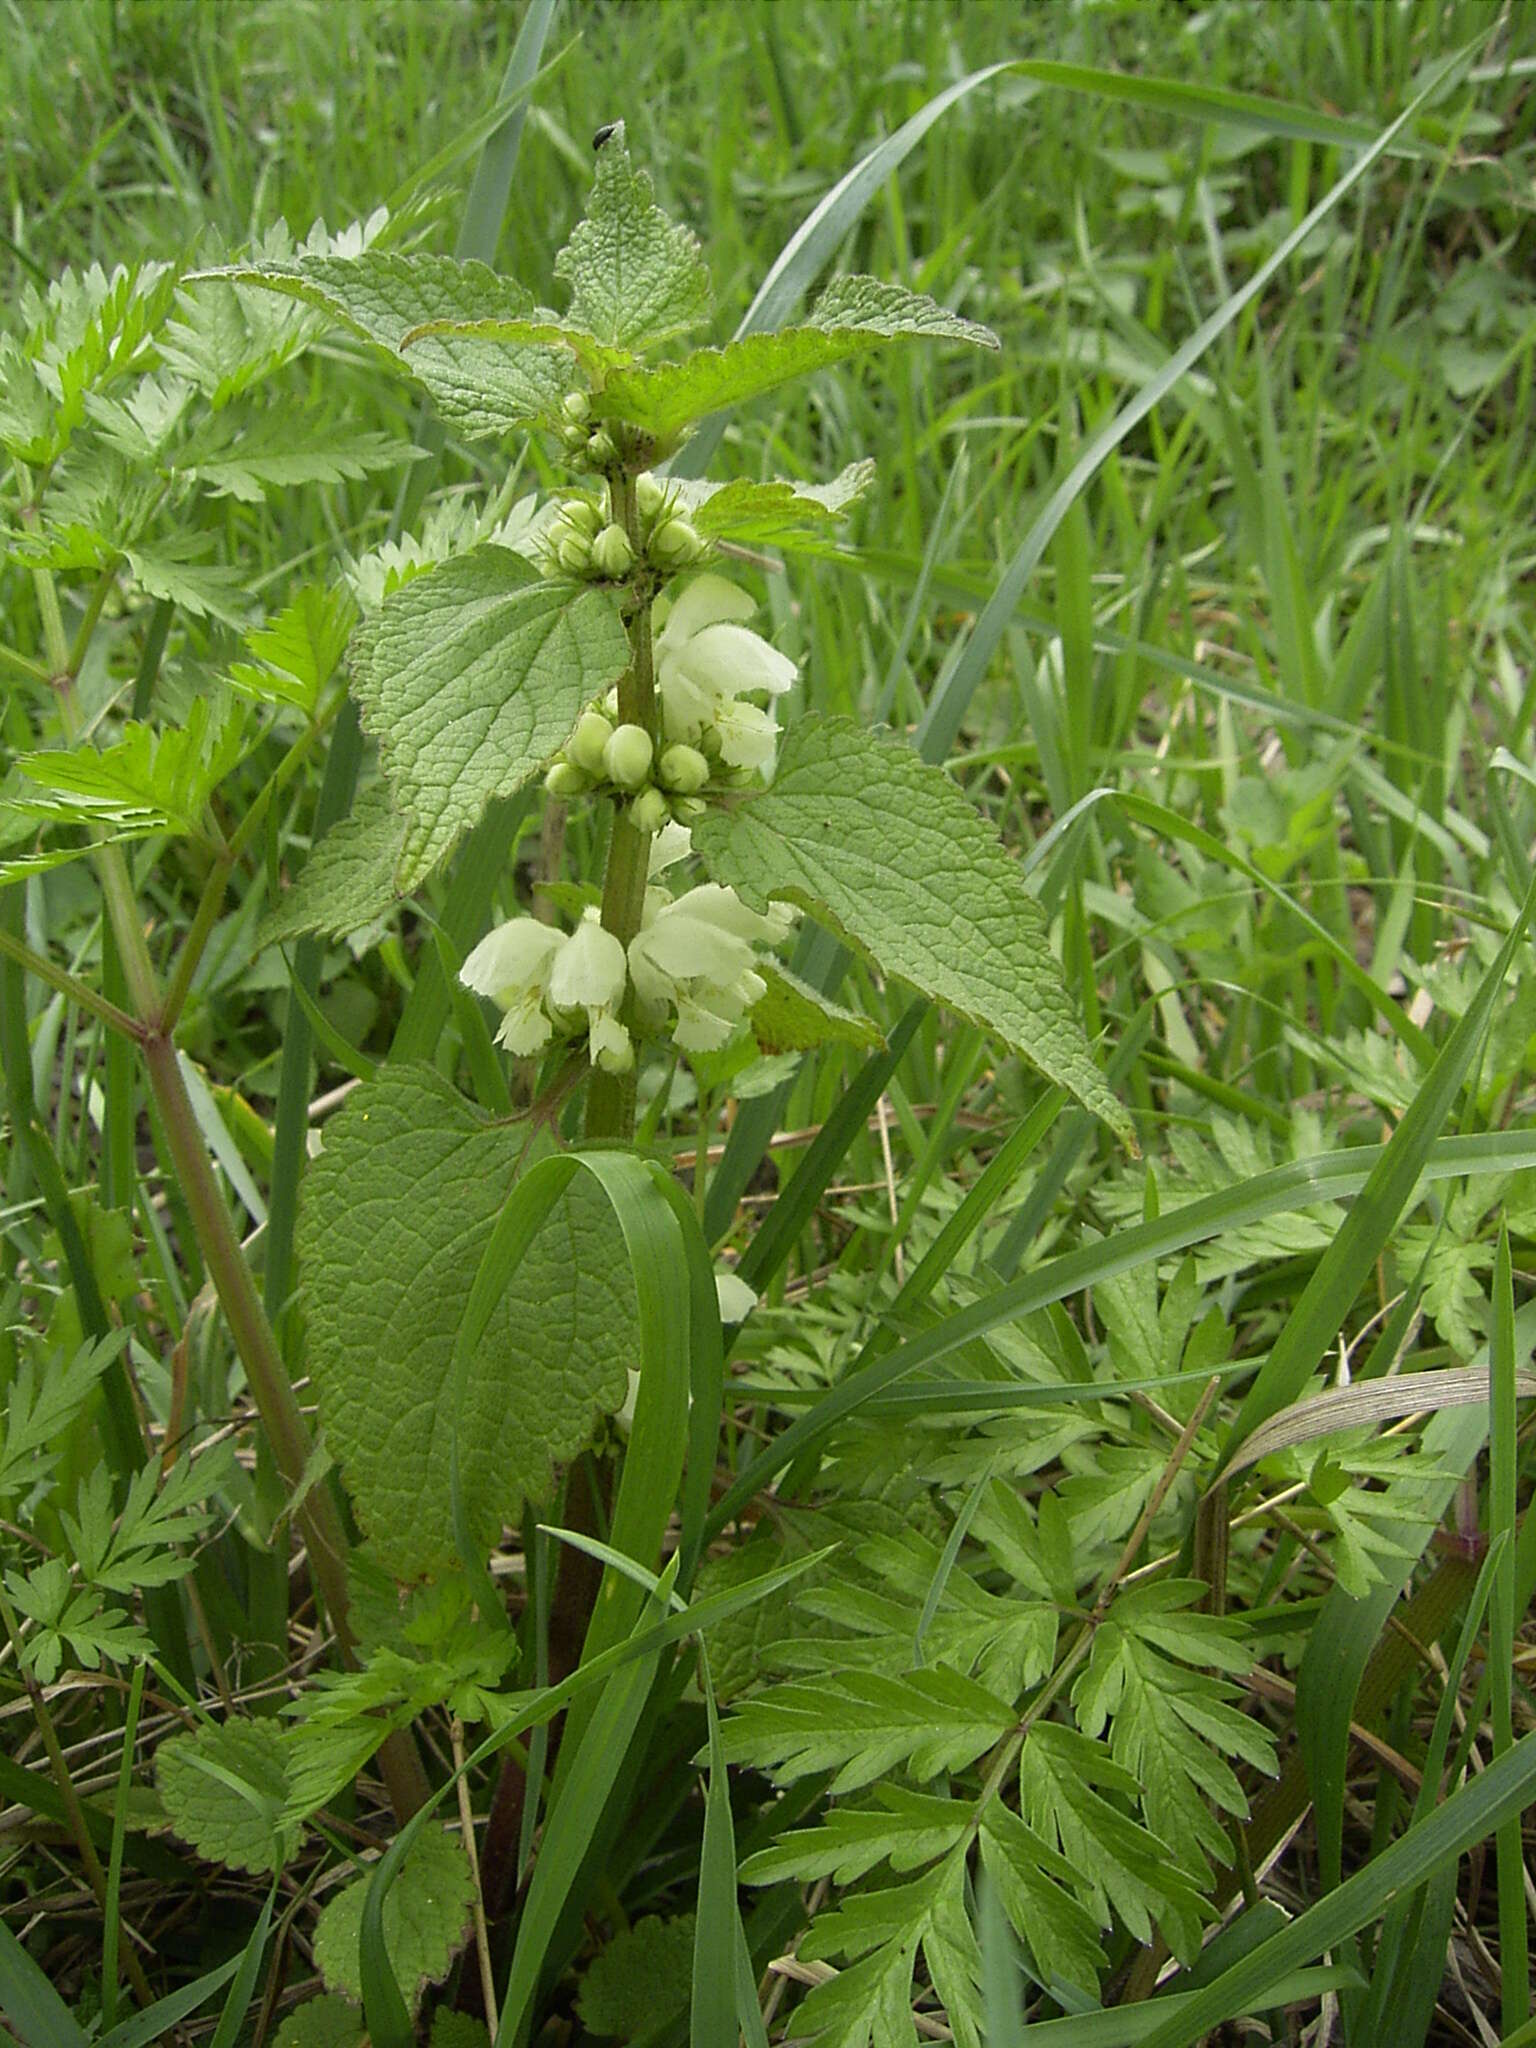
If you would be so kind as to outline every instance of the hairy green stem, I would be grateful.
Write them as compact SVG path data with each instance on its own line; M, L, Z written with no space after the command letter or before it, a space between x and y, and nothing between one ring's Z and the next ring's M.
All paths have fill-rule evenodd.
M635 828L627 808L615 808L604 882L601 916L603 925L626 948L640 930L648 876L651 835ZM650 612L653 579L641 568L634 581L635 608L628 625L631 663L618 685L619 722L640 725L656 743L659 736ZM585 1121L585 1136L629 1141L634 1134L636 1077L633 1067L628 1074L614 1075L595 1068L589 1085ZM643 563L644 553L634 475L624 474L610 480L613 515L629 537L638 564Z

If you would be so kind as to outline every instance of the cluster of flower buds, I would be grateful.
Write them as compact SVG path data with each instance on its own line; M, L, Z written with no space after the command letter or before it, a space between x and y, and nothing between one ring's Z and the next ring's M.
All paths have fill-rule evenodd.
M711 764L697 748L664 742L659 750L643 726L619 719L616 691L584 710L568 742L546 774L545 785L550 794L567 799L601 789L620 801L627 801L632 822L648 835L662 831L672 820L695 817L705 808L701 793L711 778Z
M604 481L594 491L569 494L543 536L550 573L616 583L630 578L637 566L637 547L623 523L614 516L611 485ZM640 474L635 483L639 563L661 581L695 566L705 554L705 543L663 482L647 472ZM605 470L612 467L616 454L606 430L600 429L590 440L606 442L605 459L592 465ZM565 403L588 404L584 395L573 392Z

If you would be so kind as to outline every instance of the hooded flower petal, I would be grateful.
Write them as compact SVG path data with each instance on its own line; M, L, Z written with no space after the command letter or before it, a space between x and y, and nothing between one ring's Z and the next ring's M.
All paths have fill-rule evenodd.
M677 668L699 687L730 695L759 690L778 696L793 686L797 673L796 664L756 633L738 624L722 622L708 626L691 638L675 657Z
M601 926L596 910L587 910L575 932L560 946L549 975L548 988L550 1003L557 1009L617 1010L626 986L625 952L619 940Z
M460 981L472 991L507 1006L513 998L530 988L542 990L552 961L564 941L561 932L530 917L518 917L498 925L472 950L460 971Z

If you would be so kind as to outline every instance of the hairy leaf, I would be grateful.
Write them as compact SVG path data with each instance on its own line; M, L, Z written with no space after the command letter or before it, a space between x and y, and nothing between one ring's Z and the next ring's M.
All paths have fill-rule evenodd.
M386 1897L383 1909L384 1942L391 1966L413 2014L427 1985L442 1980L469 1932L474 1881L462 1843L456 1835L428 1828L411 1844ZM313 1938L314 1961L329 1989L362 1999L359 1947L364 1902L370 1876L364 1874L331 1898L318 1917Z
M528 1125L485 1120L430 1068L398 1064L358 1091L326 1130L324 1148L305 1178L298 1233L310 1334L310 1358L328 1443L340 1463L359 1515L387 1566L406 1579L449 1565L456 1559L450 1499L450 1452L455 1421L444 1400L457 1324L488 1237L520 1167L541 1155ZM570 1457L588 1441L596 1415L624 1401L635 1311L628 1265L608 1206L582 1175L558 1202L493 1317L472 1368L459 1437L460 1477L470 1525L488 1543L523 1498L547 1495L553 1461Z
M688 1914L667 1921L653 1914L635 1922L602 1948L583 1974L576 2006L584 2027L591 2033L628 2041L674 2013L681 2014L687 2002L693 1963L696 1916Z
M302 2004L285 2019L276 2037L276 2048L366 2048L367 2038L361 2007L332 1993L325 1993Z
M598 150L594 180L584 217L554 261L555 274L571 288L570 321L604 342L630 348L647 348L691 328L708 316L712 299L709 275L696 238L686 227L672 223L654 201L651 179L631 165L621 121Z
M257 932L257 947L284 943L308 931L337 937L348 935L386 915L401 897L395 879L403 853L408 821L391 806L388 788L380 782L363 791L346 817L338 821L312 851L297 879L272 907Z
M757 1047L765 1054L807 1050L828 1042L870 1049L883 1043L881 1032L869 1019L824 997L780 964L764 963L761 972L767 989L748 1016Z
M836 279L818 302L805 325L749 335L720 347L696 350L680 362L613 371L593 399L598 416L628 420L665 440L706 414L753 399L798 378L898 342L947 338L996 349L998 339L986 328L953 314L926 297L865 276Z
M494 797L511 794L543 767L568 736L584 703L614 683L629 662L629 645L615 602L604 592L539 576L526 560L506 549L487 545L397 589L359 630L353 644L353 681L367 727L379 737L382 764L396 803L411 818L396 879L403 892L424 878Z
M541 342L515 347L452 331L414 340L408 354L401 353L406 336L435 322L520 321L533 311L531 298L519 285L479 262L420 252L408 254L368 249L354 255L303 252L291 259L229 267L212 274L241 286L256 286L305 301L377 346L427 390L445 422L473 437L492 436L554 416L575 375L576 360L568 348Z
M694 828L694 844L715 880L736 886L751 903L777 897L798 903L864 950L885 970L997 1035L1127 1138L1132 1127L1098 1070L1049 947L1043 914L997 834L946 776L890 734L868 732L846 718L807 717L788 733L771 788L734 809L702 817Z
M702 536L745 543L790 547L805 539L808 530L826 529L862 498L874 480L875 462L868 459L849 464L833 481L821 486L786 480L756 481L740 477L725 482L670 480L679 504Z
M162 1742L156 1756L156 1785L174 1831L207 1860L254 1873L269 1873L288 1861L297 1845L299 1829L281 1820L287 1792L283 1734L272 1720L231 1720Z

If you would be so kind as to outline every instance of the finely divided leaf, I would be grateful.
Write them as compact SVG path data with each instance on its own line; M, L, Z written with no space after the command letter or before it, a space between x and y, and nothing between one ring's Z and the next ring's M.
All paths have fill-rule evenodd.
M16 765L39 794L12 799L17 809L63 822L109 827L120 837L173 830L195 837L202 829L208 797L238 761L243 743L243 722L235 717L212 729L208 698L197 697L186 725L164 731L134 720L123 727L123 738L102 752L87 746L22 755Z
M474 1883L462 1842L453 1834L428 1829L416 1839L400 1866L383 1905L384 1943L394 1975L414 2013L427 1985L442 1980L469 1932ZM363 1875L332 1897L316 1921L313 1942L314 1960L328 1988L361 2000L360 1939L363 1909L371 1874Z
M787 736L770 790L698 821L693 843L715 880L735 886L753 902L775 897L796 902L867 952L884 969L1005 1041L1129 1140L1130 1118L1105 1086L1048 945L1044 915L995 831L944 773L888 733L868 732L850 720L812 716L800 721Z
M286 704L313 715L320 693L340 662L356 619L356 609L346 588L310 585L264 626L247 635L246 645L258 661L233 665L229 680L241 693L265 701Z
M744 1883L772 1884L791 1878L804 1883L830 1876L839 1887L853 1883L885 1860L898 1875L920 1868L952 1849L968 1832L972 1815L971 1805L942 1796L918 1793L889 1782L876 1788L876 1808L831 1807L817 1827L780 1834L774 1845L747 1858L739 1872Z
M254 1873L272 1873L290 1858L297 1844L299 1828L281 1823L287 1792L283 1734L273 1720L232 1720L163 1742L156 1755L156 1784L174 1831L205 1859Z
M555 274L571 287L570 321L603 342L630 348L647 348L693 327L709 316L711 301L710 278L696 238L686 227L672 223L654 201L650 177L632 166L621 121L600 147L586 213L555 260Z
M1053 1722L1035 1726L1020 1753L1019 1802L1025 1823L1068 1861L1081 1896L1105 1925L1112 1905L1136 1941L1148 1943L1155 1917L1176 1956L1188 1963L1198 1950L1205 1911L1196 1885L1174 1860L1171 1849L1103 1795L1134 1799L1139 1789L1135 1778L1113 1761L1102 1745Z
M252 422L242 420L207 429L179 451L171 467L176 475L201 484L214 495L227 495L246 503L261 503L269 489L355 480L418 458L419 452L397 436L378 431L344 427L323 417L272 410Z
M1074 1895L1076 1876L1071 1865L999 1799L992 1799L984 1810L980 1843L982 1860L997 1886L1007 1917L1032 1957L1035 1973L1043 1985L1061 1979L1092 1993L1105 1962L1093 1917Z
M1013 1708L985 1688L942 1666L897 1677L853 1670L817 1685L784 1684L743 1702L723 1730L727 1759L762 1767L780 1784L823 1770L836 1770L830 1789L838 1794L868 1783L899 1764L919 1780L968 1766L1014 1724Z
M406 1579L453 1565L457 1557L451 1508L452 1416L445 1398L458 1321L493 1224L520 1168L541 1154L526 1124L487 1121L431 1069L389 1066L326 1127L324 1148L305 1176L298 1235L310 1336L310 1358L328 1443L342 1467L359 1516L387 1567ZM554 1460L568 1459L588 1441L596 1415L623 1403L635 1312L628 1264L610 1208L583 1175L562 1196L507 1290L472 1365L459 1434L460 1479L470 1527L488 1543L524 1497L545 1497Z
M352 646L353 681L367 727L380 741L381 760L395 803L411 817L396 880L404 892L424 878L495 797L511 794L543 767L568 736L584 703L613 684L629 664L629 645L615 601L604 592L540 576L524 558L504 548L486 545L402 586L359 631Z
M793 380L898 342L947 338L996 349L998 339L986 328L951 313L929 298L864 276L834 280L804 325L745 336L719 347L696 350L683 361L612 372L592 401L599 416L628 419L664 440L705 414L755 398Z
M1092 1657L1073 1693L1074 1710L1084 1734L1097 1738L1109 1723L1111 1754L1140 1781L1147 1822L1176 1852L1184 1866L1207 1880L1205 1854L1225 1864L1231 1855L1226 1833L1206 1802L1245 1818L1248 1803L1222 1752L1273 1774L1274 1746L1266 1730L1232 1705L1239 1689L1211 1671L1245 1671L1252 1661L1233 1622L1189 1610L1203 1589L1190 1581L1170 1581L1121 1593L1095 1635Z
M336 823L313 850L296 880L276 902L257 931L257 948L285 943L304 933L319 932L331 937L346 936L387 915L400 898L395 879L404 848L408 820L391 807L388 789L380 782L361 792L350 814Z

